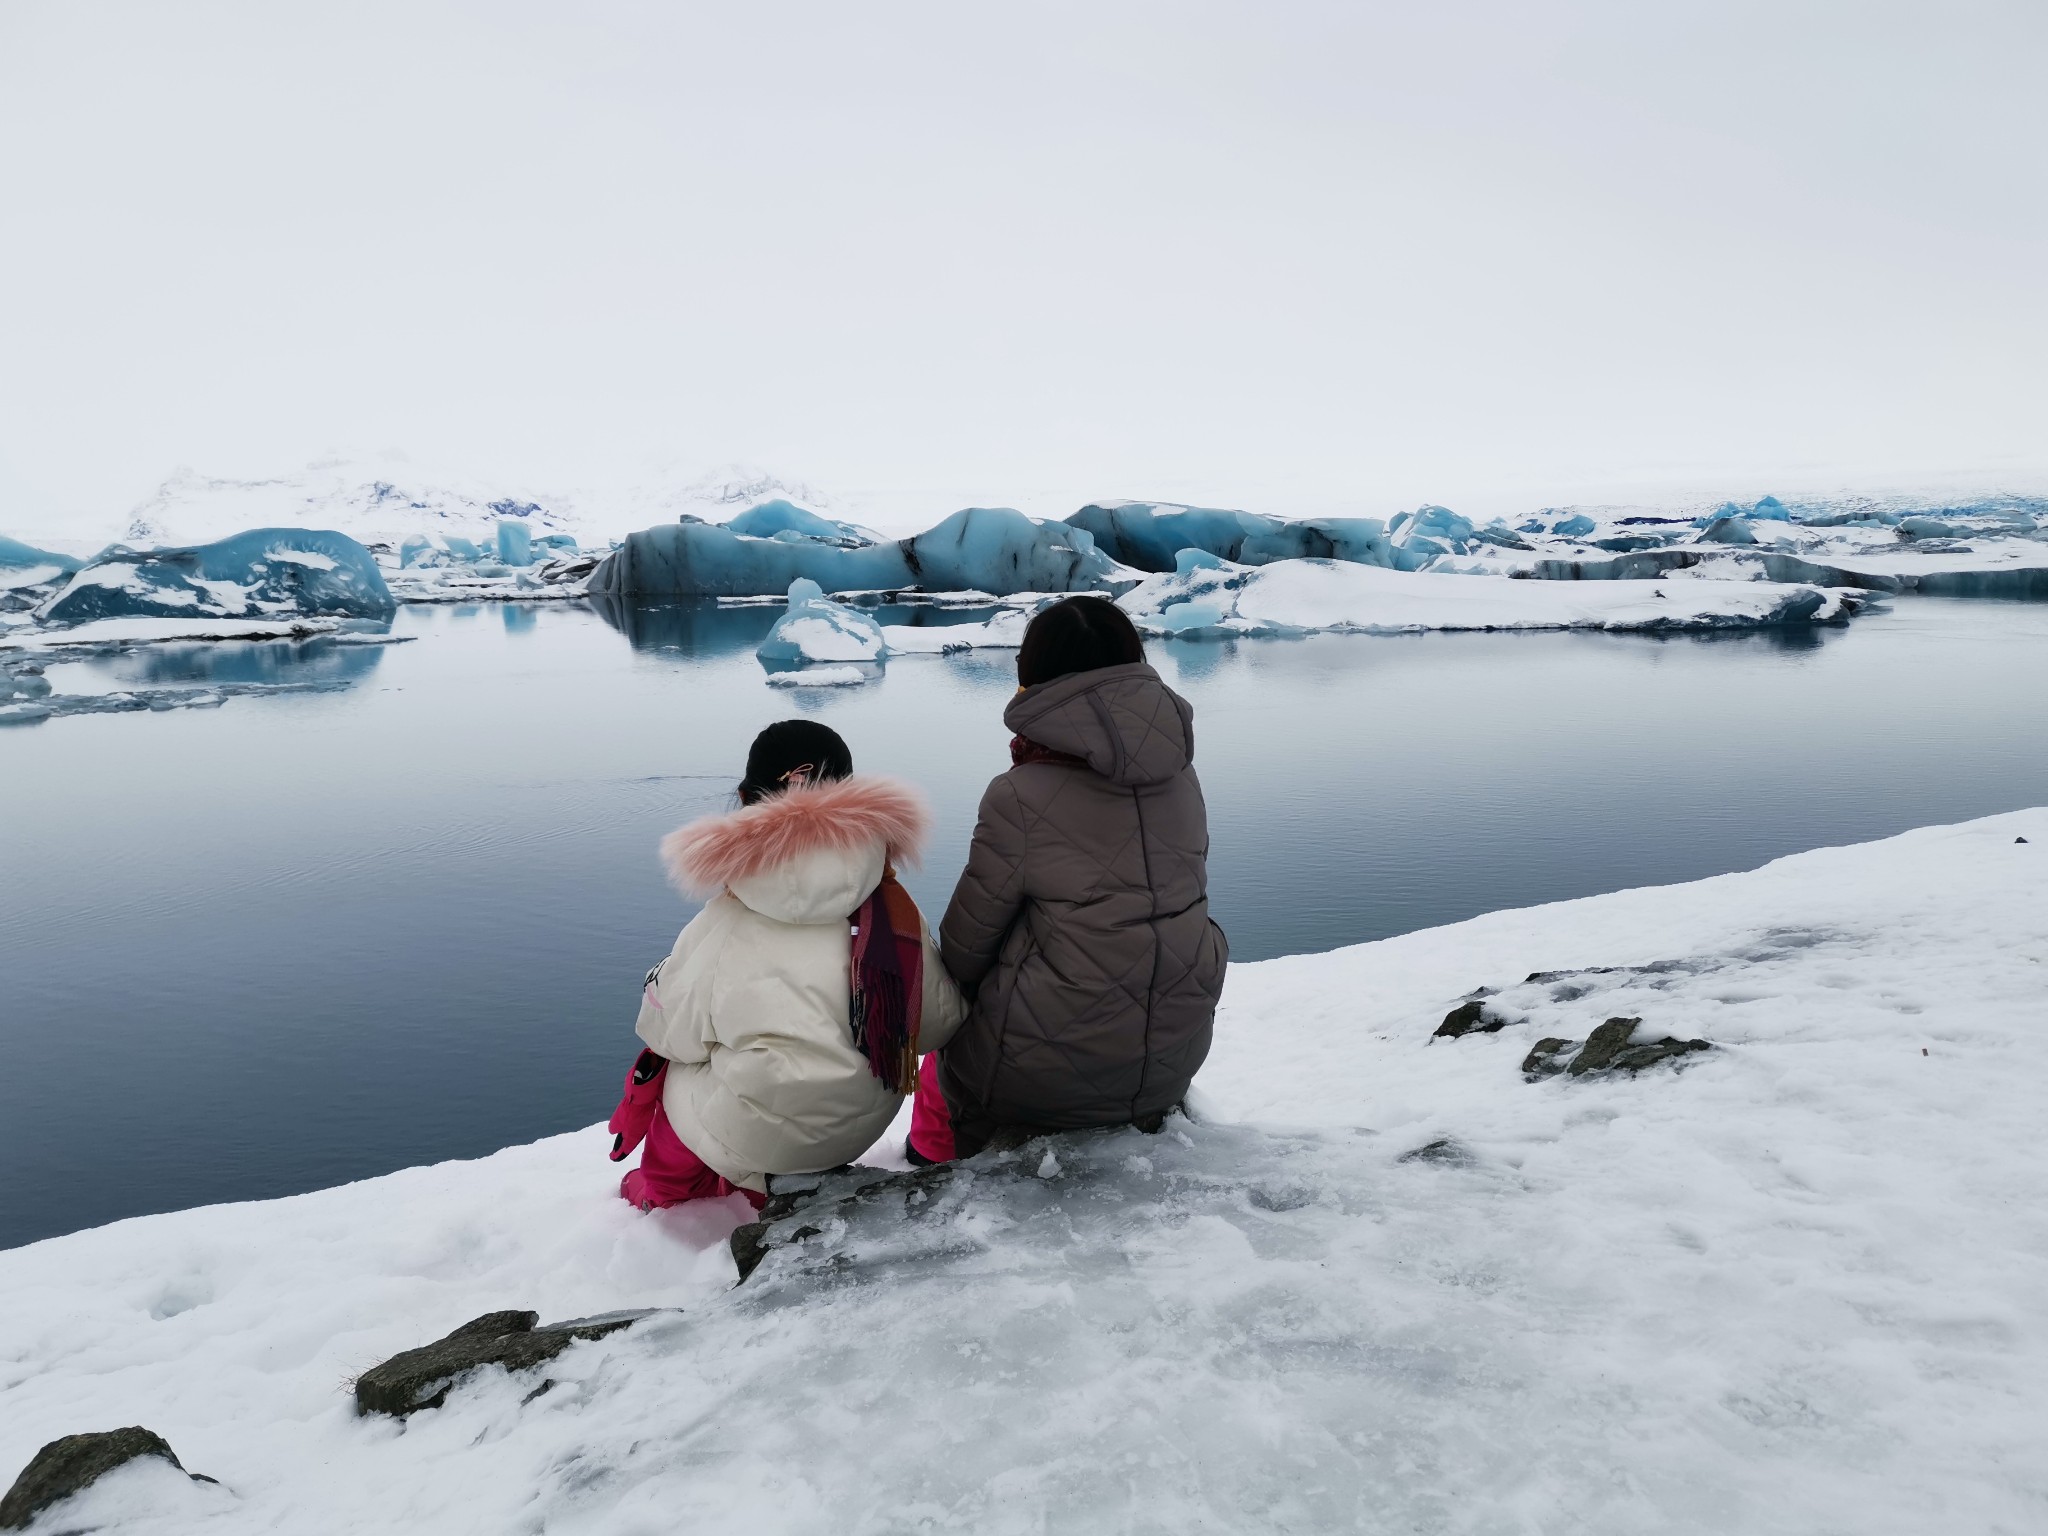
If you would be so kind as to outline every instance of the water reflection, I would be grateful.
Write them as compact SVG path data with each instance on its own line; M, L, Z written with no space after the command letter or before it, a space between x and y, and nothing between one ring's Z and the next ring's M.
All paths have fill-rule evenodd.
M669 652L699 659L756 649L785 611L781 603L720 604L716 599L652 600L596 594L587 600L588 607L628 640L635 650ZM995 606L942 607L916 602L859 601L849 598L848 603L883 625L941 627L985 621L1000 610Z
M321 635L307 640L250 642L228 641L158 644L83 662L86 667L103 675L112 686L123 688L242 685L348 687L365 679L378 667L386 646Z

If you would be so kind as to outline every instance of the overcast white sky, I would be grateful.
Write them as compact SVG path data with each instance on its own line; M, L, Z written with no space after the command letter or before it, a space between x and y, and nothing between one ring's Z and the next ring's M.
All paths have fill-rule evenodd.
M744 460L827 485L980 501L1155 494L1291 511L1470 503L1670 477L1758 490L1836 473L1863 481L2040 472L2048 453L2048 4L1850 3L926 4L101 4L0 2L0 523L127 508L177 464L238 476L389 447L486 476L567 485Z

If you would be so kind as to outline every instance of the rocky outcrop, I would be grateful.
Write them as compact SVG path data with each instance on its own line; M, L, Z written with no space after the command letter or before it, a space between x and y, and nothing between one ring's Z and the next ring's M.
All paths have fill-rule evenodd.
M494 1364L510 1372L524 1371L552 1359L575 1341L597 1339L625 1328L649 1314L645 1311L613 1314L538 1327L536 1312L509 1310L487 1314L468 1322L436 1342L402 1353L363 1373L354 1383L358 1413L382 1413L399 1417L441 1405L460 1378ZM544 1381L533 1395L547 1389Z
M1433 1034L1433 1038L1456 1038L1473 1033L1497 1033L1512 1021L1504 1015L1489 1009L1482 998L1473 998L1464 1002L1449 1012Z
M1563 1073L1575 1077L1626 1072L1632 1074L1659 1063L1714 1048L1711 1043L1701 1039L1684 1040L1672 1038L1646 1043L1632 1043L1640 1018L1617 1018L1607 1019L1582 1043L1556 1038L1540 1039L1524 1060L1521 1069L1529 1082Z
M186 1471L164 1438L139 1425L119 1429L70 1435L46 1444L27 1465L0 1502L0 1530L25 1529L40 1512L85 1489L105 1475L140 1458L159 1458L180 1472ZM201 1474L185 1473L195 1481L214 1482Z

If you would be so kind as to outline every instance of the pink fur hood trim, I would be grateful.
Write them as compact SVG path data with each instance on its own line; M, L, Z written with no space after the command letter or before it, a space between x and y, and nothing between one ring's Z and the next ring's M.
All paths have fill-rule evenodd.
M665 837L660 848L673 882L691 894L706 896L817 849L856 851L880 841L891 861L918 863L930 828L930 814L921 794L907 785L889 778L857 776L796 787L736 811L695 821Z

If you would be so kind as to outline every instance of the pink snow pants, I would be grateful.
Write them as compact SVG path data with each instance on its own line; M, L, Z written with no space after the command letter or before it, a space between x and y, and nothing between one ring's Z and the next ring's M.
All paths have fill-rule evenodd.
M938 1053L925 1054L920 1063L908 1139L911 1150L928 1162L943 1162L952 1160L956 1153L951 1114L938 1082Z
M611 1159L619 1162L644 1142L640 1165L623 1176L619 1195L643 1211L670 1206L694 1199L719 1198L738 1192L758 1211L766 1202L766 1195L734 1185L715 1172L680 1140L667 1118L660 1099L668 1064L651 1051L643 1051L627 1077L622 1098L608 1126L615 1136Z

